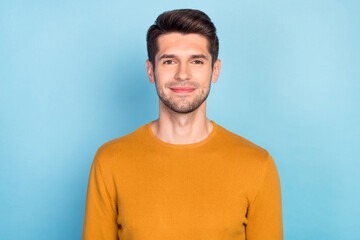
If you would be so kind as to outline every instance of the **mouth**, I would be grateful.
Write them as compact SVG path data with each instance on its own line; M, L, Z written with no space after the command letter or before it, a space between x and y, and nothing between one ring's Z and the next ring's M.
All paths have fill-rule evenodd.
M173 92L178 93L189 93L194 91L195 89L196 88L188 87L172 87L174 88L170 88Z

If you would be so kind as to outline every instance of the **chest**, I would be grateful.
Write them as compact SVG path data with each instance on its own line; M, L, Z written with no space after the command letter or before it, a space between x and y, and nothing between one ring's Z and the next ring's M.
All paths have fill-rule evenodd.
M241 239L244 233L247 222L246 215L248 207L248 191L247 184L242 185L242 181L249 181L237 173L235 169L220 169L213 166L204 166L200 168L192 168L184 166L146 166L138 169L132 174L125 176L129 179L119 187L118 198L118 223L122 225L121 235L132 235L131 239L175 239L218 239Z

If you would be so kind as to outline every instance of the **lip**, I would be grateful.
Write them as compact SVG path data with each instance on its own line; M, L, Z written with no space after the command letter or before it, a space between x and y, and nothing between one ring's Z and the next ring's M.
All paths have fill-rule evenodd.
M177 93L189 93L195 90L195 88L191 87L174 87L169 89L171 89L171 90Z

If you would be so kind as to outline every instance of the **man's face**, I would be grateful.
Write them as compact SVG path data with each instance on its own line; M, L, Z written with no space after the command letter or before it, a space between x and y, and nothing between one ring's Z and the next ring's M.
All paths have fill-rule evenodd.
M199 34L168 33L158 37L158 47L159 51L155 57L155 70L149 61L147 61L147 68L150 82L155 82L157 92L160 99L168 108L178 113L189 113L199 108L204 102L209 94L211 82L216 82L219 72L221 63L218 59L214 65L214 73L211 64L211 56L208 50L208 40L203 36Z

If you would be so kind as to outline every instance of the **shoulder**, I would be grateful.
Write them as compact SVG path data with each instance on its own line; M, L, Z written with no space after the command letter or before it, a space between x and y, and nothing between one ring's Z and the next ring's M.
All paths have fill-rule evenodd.
M240 172L242 177L253 183L252 185L254 189L258 189L261 184L264 180L267 175L275 176L276 170L275 163L270 154L266 149L243 137L220 126L219 125L218 131L219 129L216 145L218 149L221 149L222 160L231 163L233 167L236 171ZM256 190L253 191L255 194Z
M142 125L142 126L138 128L134 131L126 135L113 139L102 144L97 150L95 155L95 159L101 164L112 164L109 162L117 161L122 158L122 156L126 155L134 151L139 148L139 143L140 145L143 138L144 132L146 129L146 125Z
M226 155L231 157L227 159L235 159L237 163L241 163L241 167L246 169L247 173L251 175L255 176L256 181L261 181L261 179L264 179L267 174L271 174L275 176L277 174L277 170L275 162L272 157L270 153L264 148L243 137L228 130L223 127L219 126L219 142L217 143L224 147L223 148L227 149Z
M268 151L262 147L256 144L242 136L230 131L223 127L219 125L218 124L218 128L220 137L219 139L222 145L227 146L227 145L235 150L239 149L239 150L243 151L247 151L255 153L266 156L268 155Z

